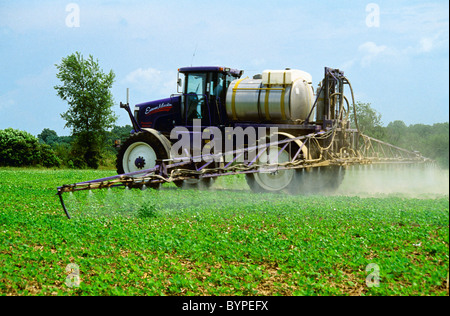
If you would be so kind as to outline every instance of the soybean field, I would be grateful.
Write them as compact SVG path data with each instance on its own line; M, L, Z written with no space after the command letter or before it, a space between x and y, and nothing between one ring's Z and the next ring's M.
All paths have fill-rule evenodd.
M208 296L296 296L355 295L362 296L423 295L448 296L449 242L449 209L448 186L434 180L426 184L427 190L389 192L381 190L370 191L378 180L363 184L351 178L344 180L341 191L333 195L292 196L283 194L253 194L248 188L242 176L219 178L210 190L184 190L166 183L161 190L127 190L119 188L93 192L81 192L63 195L72 219L66 217L56 195L57 186L115 175L113 171L0 168L0 295L9 296L44 295L70 296L75 295ZM379 188L386 188L384 180L379 180Z

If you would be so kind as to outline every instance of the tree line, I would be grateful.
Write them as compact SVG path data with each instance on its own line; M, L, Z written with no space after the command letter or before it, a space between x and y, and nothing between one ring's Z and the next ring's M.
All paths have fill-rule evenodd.
M360 131L364 134L396 146L402 148L412 151L419 151L425 157L435 160L443 168L449 168L449 122L441 123L437 123L432 125L418 124L412 124L408 126L402 121L398 120L391 122L386 126L382 125L382 115L372 108L370 103L366 103L358 102L355 107L357 114L357 124L359 125ZM351 127L356 128L354 121L354 116L352 113L351 118L353 123Z

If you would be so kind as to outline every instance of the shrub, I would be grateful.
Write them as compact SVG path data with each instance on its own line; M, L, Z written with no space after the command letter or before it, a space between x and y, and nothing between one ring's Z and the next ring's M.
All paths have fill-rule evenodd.
M40 161L40 165L41 165L48 168L54 167L58 167L61 165L61 161L57 155L52 149L49 145L43 144L39 144L41 157Z
M48 145L39 143L37 138L27 132L9 128L4 130L0 130L0 166L8 166L17 167L41 165L47 167L59 166L60 162L58 158Z

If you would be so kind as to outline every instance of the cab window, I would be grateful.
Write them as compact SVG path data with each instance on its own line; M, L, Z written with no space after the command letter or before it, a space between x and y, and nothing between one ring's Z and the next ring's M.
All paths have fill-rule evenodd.
M206 91L207 73L189 73L186 77L187 82L186 83L185 99L186 105L186 117L188 122L192 122L193 119L201 119L205 117L207 112L205 98Z
M225 94L224 83L225 79L225 75L221 73L215 73L212 75L210 87L211 85L211 90L210 95L216 97L216 99L221 99L223 98Z

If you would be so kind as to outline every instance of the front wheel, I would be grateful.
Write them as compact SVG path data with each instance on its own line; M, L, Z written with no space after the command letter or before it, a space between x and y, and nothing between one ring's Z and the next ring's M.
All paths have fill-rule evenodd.
M216 178L214 177L205 178L193 177L193 178L182 180L174 181L174 183L178 188L187 189L194 189L207 190L211 188L211 187L215 182ZM211 168L217 168L217 163L212 163L214 164L210 164ZM191 166L192 170L199 166L197 165L193 166ZM204 164L204 162L201 163Z
M210 189L210 187L214 184L215 180L215 178L204 178L200 179L192 178L193 179L188 179L184 180L174 181L175 185L179 188L186 189L206 189L204 190Z
M136 172L154 168L157 160L168 159L168 154L161 142L156 136L148 132L139 132L130 136L121 147L117 157L116 166L118 174L124 174ZM159 188L160 183L147 185L153 188Z

